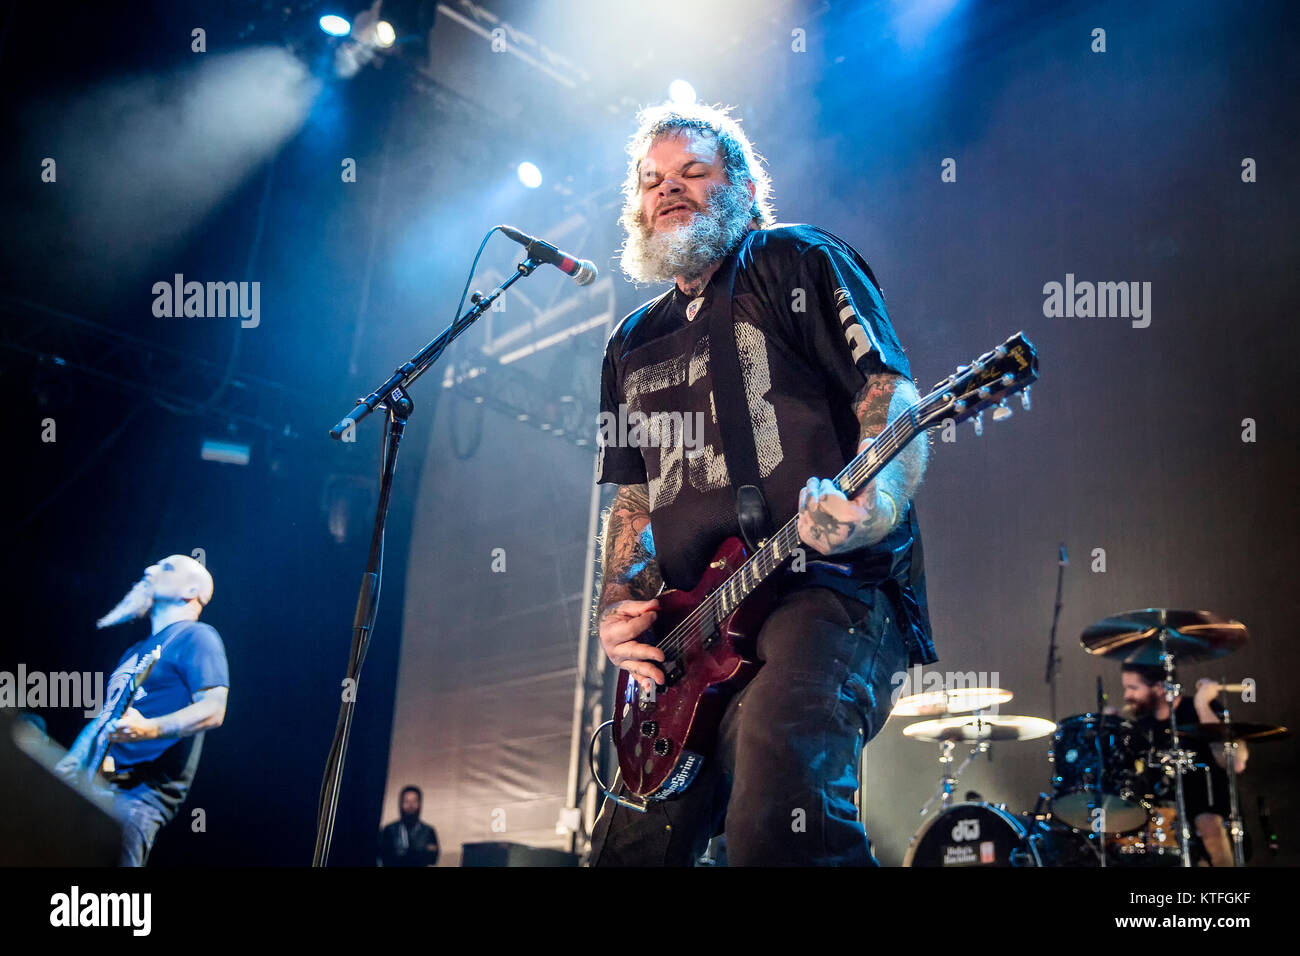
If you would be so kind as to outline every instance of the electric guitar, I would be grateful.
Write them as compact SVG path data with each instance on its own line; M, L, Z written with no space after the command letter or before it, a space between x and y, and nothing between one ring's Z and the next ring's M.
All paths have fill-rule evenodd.
M796 516L749 554L741 538L725 540L693 591L670 590L660 593L657 620L642 639L665 651L664 683L647 694L625 669L619 672L613 732L624 785L640 799L665 799L688 788L710 751L728 698L752 679L760 665L741 650L747 640L755 638L770 609L771 595L762 587L801 547ZM1029 387L1037 378L1037 356L1032 344L1020 332L967 366L961 366L923 398L891 421L867 449L848 463L834 482L851 499L912 440L932 428L973 419L977 435L982 433L982 412L993 405L995 422L1011 416L1005 399L1021 391L1024 408L1029 408Z
M108 708L95 719L96 727L93 743L78 770L80 776L86 783L93 783L96 776L101 770L111 743L109 727L124 714L134 701L137 689L144 684L161 655L161 644L143 655L124 690L112 708Z

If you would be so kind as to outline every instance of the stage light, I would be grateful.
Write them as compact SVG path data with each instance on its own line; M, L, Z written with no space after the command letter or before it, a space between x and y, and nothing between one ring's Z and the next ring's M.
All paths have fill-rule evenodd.
M520 182L528 188L533 189L538 188L542 182L542 175L537 166L530 162L525 161L519 164L517 172Z
M679 105L690 105L696 102L696 91L690 83L680 78L672 82L669 87L669 97L672 102Z
M376 41L380 47L388 48L395 42L396 36L395 30L391 24L387 21L380 21L376 24L375 31L375 35Z
M200 455L203 460L239 465L248 465L251 455L251 447L246 444L220 440L205 439L201 445Z
M348 20L340 16L331 14L327 14L320 18L319 23L321 29L329 35L338 37L347 36L351 30L351 26Z

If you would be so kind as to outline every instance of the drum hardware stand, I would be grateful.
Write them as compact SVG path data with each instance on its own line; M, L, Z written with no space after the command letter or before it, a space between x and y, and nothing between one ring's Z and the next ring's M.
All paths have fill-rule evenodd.
M1174 679L1174 656L1168 649L1168 634L1165 609L1160 610L1160 628L1161 659L1165 669L1165 695L1168 706L1171 738L1171 749L1169 755L1176 769L1175 791L1179 828L1181 863L1184 868L1191 868L1190 847L1191 836L1186 811L1183 777L1192 756L1181 749L1178 733L1174 703L1182 688Z
M1222 722L1227 729L1228 738L1223 744L1227 776L1230 805L1229 834L1233 844L1234 867L1245 867L1244 846L1244 828L1240 814L1237 778L1235 767L1235 760L1239 743L1232 735L1230 713L1226 702L1227 698L1225 690L1221 692L1224 703ZM1207 778L1213 772L1207 766ZM1221 686L1226 682L1220 680Z
M956 742L949 740L945 740L940 743L941 780L939 789L928 799L919 812L923 817L937 798L941 800L940 814L947 810L952 802L953 791L960 776L977 755L989 752L990 741L979 741L972 747L970 752L954 774L951 769Z
M1061 543L1059 547L1058 572L1053 617L1050 633L1046 674L1046 682L1049 686L1050 697L1051 719L1054 723L1058 720L1057 709L1057 679L1060 662L1056 640L1058 622L1063 605L1062 598L1063 574L1068 561L1065 545Z

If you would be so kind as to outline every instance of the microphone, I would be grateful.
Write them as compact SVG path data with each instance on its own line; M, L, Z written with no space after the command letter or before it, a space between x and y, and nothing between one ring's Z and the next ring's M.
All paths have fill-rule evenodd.
M1069 562L1066 547L1063 542L1059 546L1059 557L1058 564L1061 566L1067 566Z
M1104 692L1102 678L1099 674L1096 679L1097 699L1097 714L1103 714L1108 699Z
M574 279L579 286L590 285L598 275L598 269L592 261L578 259L558 249L551 244L506 225L500 225L495 227L512 240L524 246L529 257L553 265Z

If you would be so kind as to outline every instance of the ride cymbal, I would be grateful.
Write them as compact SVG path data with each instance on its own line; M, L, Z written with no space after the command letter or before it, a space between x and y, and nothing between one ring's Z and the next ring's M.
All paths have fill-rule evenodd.
M1182 735L1198 737L1211 742L1226 742L1230 739L1240 741L1269 741L1286 739L1289 735L1289 730L1285 726L1261 723L1238 722L1234 721L1229 725L1220 722L1178 725L1178 733Z
M1248 639L1247 629L1241 622L1226 619L1207 611L1190 611L1149 608L1125 612L1096 622L1083 632L1081 643L1089 653L1133 664L1161 665L1161 634L1165 633L1167 649L1180 664L1221 658L1245 645Z

